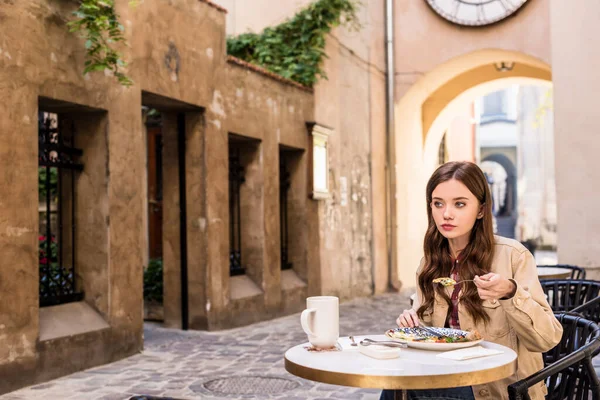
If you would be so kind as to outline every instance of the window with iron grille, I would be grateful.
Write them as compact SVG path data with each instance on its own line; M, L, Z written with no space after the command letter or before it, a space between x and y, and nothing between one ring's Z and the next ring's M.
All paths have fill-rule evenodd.
M281 150L280 155L280 232L281 256L281 269L283 270L292 268L292 263L289 262L289 248L288 209L288 193L291 186L291 176L288 167L287 153Z
M230 237L230 275L232 276L245 274L245 270L242 263L242 248L241 237L242 233L241 208L241 186L245 181L244 172L244 168L241 162L241 151L240 147L235 145L231 140L229 143L229 215L230 225L229 229Z
M39 256L39 290L40 306L48 306L83 300L83 293L77 291L75 272L76 249L75 242L75 183L78 173L84 166L78 162L78 158L83 154L82 150L75 148L73 141L75 134L73 125L61 120L56 113L39 112L38 137L39 156L38 165L39 209L40 213Z

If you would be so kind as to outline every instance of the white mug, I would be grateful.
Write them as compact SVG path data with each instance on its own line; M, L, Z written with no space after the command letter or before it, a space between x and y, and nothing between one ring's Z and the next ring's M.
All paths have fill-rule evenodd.
M339 336L339 301L338 297L330 296L317 296L307 298L307 308L301 313L301 324L304 331L308 336L309 341L315 348L328 348L336 346Z

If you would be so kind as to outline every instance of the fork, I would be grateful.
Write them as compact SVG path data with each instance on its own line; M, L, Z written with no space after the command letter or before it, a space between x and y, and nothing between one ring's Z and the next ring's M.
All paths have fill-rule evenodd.
M422 326L418 326L427 332L433 335L438 336L442 336L436 329L432 327L428 327L424 326L420 325Z

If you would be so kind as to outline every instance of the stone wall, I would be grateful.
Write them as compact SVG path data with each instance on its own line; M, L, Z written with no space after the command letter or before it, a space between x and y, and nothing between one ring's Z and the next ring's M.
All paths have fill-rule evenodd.
M188 214L188 251L190 323L191 329L219 329L248 324L301 309L308 290L307 258L312 251L309 239L307 220L316 216L315 206L308 198L306 182L306 150L309 142L305 122L312 120L313 96L310 90L298 88L293 83L274 78L267 73L248 66L236 59L231 59L224 67L223 85L215 92L213 101L204 108L203 140L194 145L205 148L198 155L198 162L190 162L190 166L203 165L193 178L189 167L186 173L188 188L197 187L208 188L187 196ZM285 273L294 275L299 285L288 289L298 292L293 302L286 293L287 288L281 274L279 230L279 153L282 146L297 153L298 172L292 180L295 209L289 223L295 227L297 235L291 239L302 248L292 270ZM163 232L165 257L165 322L167 326L181 327L181 285L179 264L178 205L176 178L166 179L175 188L165 188L165 219ZM229 277L229 233L228 148L230 140L238 141L243 150L246 176L241 199L243 257L245 261L246 275ZM165 173L178 174L171 171L174 160L165 155ZM165 151L176 157L176 152L165 146ZM195 204L199 205L196 212L191 212ZM188 143L186 147L190 149L194 144Z
M217 6L198 0L145 2L131 9L124 0L117 3L130 47L122 48L134 87L121 87L113 77L97 73L83 76L84 43L65 26L76 2L39 0L32 2L13 2L2 7L0 66L0 125L3 137L0 183L3 192L0 234L4 264L0 272L0 290L4 295L0 310L0 393L125 357L140 351L143 345L142 275L147 256L146 140L141 106L159 109L163 117L164 223L163 229L165 325L181 327L181 195L185 195L187 250L189 327L193 329L217 329L241 325L300 310L308 293L321 294L319 236L310 231L318 226L318 204L307 196L307 150L309 142L306 123L315 119L312 91L225 57L225 13ZM76 270L78 286L85 294L84 301L39 308L38 267L37 123L38 109L55 113L74 122L76 146L82 148L85 167L76 180ZM253 238L254 270L242 277L229 277L228 140L231 135L253 140L256 146L250 163L254 181L243 209L253 217L246 234ZM279 249L279 151L291 154L289 164L292 172L290 210L292 270L281 271ZM178 141L181 126L185 126L185 191L180 190Z
M321 292L347 299L388 291L390 285L386 230L388 221L386 213L386 162L385 27L385 2L381 0L371 0L362 3L357 15L361 25L359 32L342 26L333 30L327 37L326 52L328 56L324 63L324 70L328 78L320 81L315 87L315 121L333 128L334 132L329 140L330 184L331 198L318 202L318 237ZM310 3L310 0L279 0L276 7L268 7L266 0L214 0L229 10L227 17L227 33L237 35L248 31L259 32L268 26L279 24Z
M328 79L319 82L315 89L316 121L327 121L336 133L330 139L330 181L332 198L321 203L319 211L319 231L321 238L321 246L323 291L344 299L370 295L374 292L383 292L389 289L389 272L386 243L386 191L385 182L386 150L385 123L386 119L384 29L384 0L364 2L358 15L363 28L357 32L341 28L336 30L327 42L326 52L329 56L324 65Z
M228 134L254 142L246 148L252 149L246 168L247 180L242 196L242 214L248 218L242 226L242 253L251 263L245 276L229 278L228 269L220 269L220 274L214 278L210 320L215 328L240 325L279 315L284 311L282 299L289 296L282 281L280 256L279 205L279 159L281 147L294 151L299 173L292 175L292 190L294 211L287 220L295 230L289 242L298 244L302 249L294 261L293 273L303 276L304 285L308 285L290 306L298 310L302 308L307 291L313 284L308 278L306 271L308 267L307 260L318 246L317 238L309 234L307 221L316 218L316 205L308 197L306 178L307 149L309 144L306 122L313 120L313 97L312 92L274 79L251 70L232 59L225 68L227 78L223 86L223 107L220 120L225 124L220 143L227 145ZM224 217L222 222L227 228L229 221L227 202L214 202ZM227 240L222 240L226 245L221 254L220 265L228 264L229 249ZM222 176L211 183L227 182L226 169L217 169ZM227 151L222 151L218 161L222 165L227 163ZM250 287L257 288L261 293L251 295Z
M116 86L113 79L100 74L84 77L82 73L84 48L81 40L69 33L66 23L76 3L69 1L8 2L2 8L0 75L1 115L3 166L0 173L0 186L4 194L0 211L0 239L5 265L0 272L0 289L3 294L0 330L0 373L3 377L0 392L115 360L139 351L142 347L142 253L145 246L142 231L130 228L143 225L144 142L141 134L140 91ZM40 309L38 293L38 243L37 132L38 109L57 113L73 122L76 129L75 145L84 149L83 162L87 164L76 181L77 201L77 280L79 288L85 290L84 302ZM83 326L80 321L97 321Z

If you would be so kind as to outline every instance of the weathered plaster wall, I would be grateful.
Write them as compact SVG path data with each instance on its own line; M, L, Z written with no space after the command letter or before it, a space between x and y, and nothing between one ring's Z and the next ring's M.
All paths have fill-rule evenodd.
M315 91L315 120L334 128L335 134L329 139L330 187L332 198L321 202L319 213L319 232L321 239L321 248L323 293L337 295L344 299L368 295L374 292L376 281L378 293L387 289L388 275L385 235L385 141L385 69L383 48L384 36L384 13L383 0L363 4L358 16L364 28L357 32L350 32L343 28L337 29L327 42L326 51L329 57L324 64L328 79L318 82ZM374 238L374 227L378 231Z
M320 293L336 295L347 298L385 292L389 286L389 269L387 255L385 177L386 160L385 79L385 0L370 0L362 3L358 15L362 28L358 31L350 31L344 27L334 29L328 36L324 66L328 79L320 81L315 88L315 122L334 128L335 133L330 139L330 188L333 198L318 202L319 212L318 228L321 274L318 279L322 288ZM280 0L277 7L269 7L264 0L243 1L235 0L216 0L227 9L227 34L239 34L249 31L258 32L266 27L280 23L311 2L307 0Z
M307 144L305 122L312 119L313 97L311 92L269 77L232 62L226 63L222 13L191 0L165 9L151 7L138 9L136 19L156 21L156 25L140 27L132 41L137 62L132 68L141 74L142 103L162 111L164 150L163 166L165 179L163 213L165 325L177 327L181 326L180 232L177 139L177 113L186 112L186 194L189 327L193 329L216 329L244 324L282 314L279 245L279 203L278 157L280 144L303 150ZM250 218L245 226L244 237L252 239L252 254L248 254L251 264L244 284L256 284L261 293L246 297L238 292L232 295L229 271L228 140L230 133L253 139L255 149L249 152L249 181L244 193L243 209ZM295 195L307 202L305 183ZM175 22L182 30L170 31L164 21ZM202 28L185 33L184 26L197 26L199 20ZM308 234L304 229L300 243L307 245ZM297 309L302 305L297 301L289 307ZM306 220L307 210L302 210L302 218ZM305 268L305 262L298 265L299 269Z
M29 2L10 2L2 6L2 24L0 28L0 104L4 112L0 122L3 141L0 151L4 156L0 179L3 196L0 235L6 267L0 271L0 288L4 294L0 312L0 376L0 392L115 360L142 350L142 278L143 254L147 246L143 227L145 194L145 141L141 120L141 92L147 90L184 101L209 106L222 69L210 61L224 63L224 13L202 2L146 2L131 10L125 1L118 1L118 7L131 47L122 49L126 60L131 62L129 73L136 84L131 88L123 88L111 77L96 73L83 77L83 41L68 31L66 24L76 3L37 0ZM79 119L80 140L85 152L84 161L91 167L80 175L78 185L84 194L78 201L78 226L80 262L79 281L86 294L85 301L105 319L111 328L41 342L38 303L37 117L39 96L49 100L43 106ZM87 208L82 202L93 201Z
M571 4L559 2L551 2L550 9L553 79L555 151L558 230L558 262L579 265L588 269L587 279L600 279L600 217L589 204L590 199L595 199L599 191L600 171L596 166L600 142L595 119L596 111L594 95L600 86L600 80L595 70L598 54L588 49L595 46L595 38L600 28L595 22L600 14L600 4L595 2L583 4L579 2Z
M277 80L251 70L233 61L226 65L221 114L212 124L221 125L218 137L214 137L215 145L218 141L219 151L209 153L222 168L213 168L214 180L209 179L208 186L220 194L220 201L208 202L222 217L221 247L219 269L215 267L211 285L210 328L241 325L283 314L280 251L279 210L279 146L283 145L303 152L299 159L304 159L309 139L305 123L313 119L313 96L311 92ZM254 141L250 146L250 188L245 188L253 195L242 202L243 211L253 212L252 226L246 235L252 235L254 253L259 248L257 244L262 242L262 254L254 256L262 259L260 271L251 272L249 276L252 281L241 285L256 285L262 293L257 296L240 298L230 287L229 266L227 155L228 137L231 133ZM308 197L304 175L298 174L293 183L294 197L298 198L295 214L298 221L316 218L316 205ZM307 267L307 258L313 250L309 229L298 229L298 236L290 239L299 243L304 252L304 257L298 257L296 267L301 275ZM291 308L296 310L302 307L304 298L299 298ZM304 282L310 287L312 282Z

